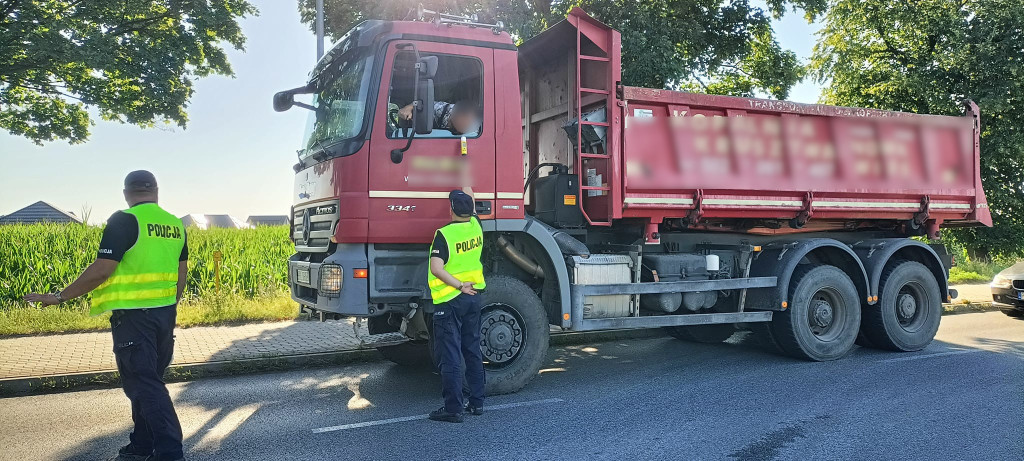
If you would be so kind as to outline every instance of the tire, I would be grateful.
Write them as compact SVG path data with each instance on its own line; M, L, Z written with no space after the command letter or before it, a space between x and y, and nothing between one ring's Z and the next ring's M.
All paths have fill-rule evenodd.
M922 264L914 261L898 261L891 264L883 273L880 280L881 292L878 303L864 307L862 332L876 348L897 351L919 351L931 343L938 329L943 309L939 286L930 270Z
M679 326L665 327L668 334L678 339L691 342L704 343L710 344L723 342L730 338L737 331L734 324L715 324L711 325Z
M549 325L546 312L540 299L533 290L520 280L504 276L491 276L486 279L487 287L483 293L483 305L481 317L481 347L484 353L486 380L485 392L489 395L513 393L521 389L535 377L543 364L549 347Z
M408 367L425 368L434 366L431 350L427 342L422 341L412 341L395 345L378 347L376 348L384 358L399 365Z
M769 327L773 338L782 351L793 357L815 361L826 361L841 358L851 350L857 337L861 320L861 303L857 290L849 276L837 267L829 265L807 265L799 267L794 274L790 288L790 304L787 310L775 313Z

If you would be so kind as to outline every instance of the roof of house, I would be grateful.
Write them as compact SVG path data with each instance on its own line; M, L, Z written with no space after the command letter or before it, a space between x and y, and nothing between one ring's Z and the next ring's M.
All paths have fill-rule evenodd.
M10 214L0 217L0 224L31 223L51 222L56 223L82 223L81 219L71 212L63 210L44 201L38 201Z
M248 217L247 222L252 225L285 225L289 224L288 217L285 215L253 215Z
M252 226L244 221L227 214L209 214L205 215L199 214L190 214L181 217L183 225L187 227L194 226L201 229L218 228L250 228Z

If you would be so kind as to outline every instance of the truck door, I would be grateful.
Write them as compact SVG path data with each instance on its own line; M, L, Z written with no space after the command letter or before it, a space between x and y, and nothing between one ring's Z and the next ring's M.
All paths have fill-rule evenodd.
M396 58L407 63L409 55L399 57L399 53L412 53L406 39L388 42L370 140L369 179L369 234L372 241L380 243L429 243L435 230L450 221L448 195L452 189L461 189L465 181L470 181L476 200L493 204L495 189L495 126L493 80L489 78L493 64L493 52L488 48L430 42L414 42L421 56L438 56L438 68L434 80L435 108L436 120L431 134L415 136L400 163L393 163L391 151L406 146L407 140L401 109L413 101L412 91L401 65L396 69ZM467 152L463 155L462 138ZM482 219L488 218L481 210Z

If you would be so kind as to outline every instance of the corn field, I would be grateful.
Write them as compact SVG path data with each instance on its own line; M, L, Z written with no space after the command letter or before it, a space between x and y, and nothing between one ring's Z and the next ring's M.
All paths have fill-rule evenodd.
M222 258L220 265L220 293L226 295L240 295L251 298L267 294L276 294L287 288L287 260L293 251L286 225L251 229L188 229L189 263L187 295L202 298L216 294L217 287L213 252L220 251ZM66 287L95 259L102 230L98 227L58 224L0 225L0 306L17 305L26 292L48 292Z

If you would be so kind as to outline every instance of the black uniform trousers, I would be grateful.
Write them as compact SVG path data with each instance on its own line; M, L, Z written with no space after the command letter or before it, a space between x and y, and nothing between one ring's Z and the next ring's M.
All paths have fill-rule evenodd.
M482 294L473 296L460 293L455 299L439 304L435 304L433 317L434 353L438 358L442 384L442 396L444 400L444 408L447 413L462 414L464 409L463 394L463 364L465 364L465 380L468 387L467 392L470 405L482 408L484 396L485 375L483 365L483 357L480 345Z
M171 362L174 343L173 329L175 325L176 305L158 308L115 310L110 319L114 344L114 353L124 392L131 402L134 429L129 438L135 452L147 452L152 450L157 459L179 459L183 457L181 427L163 378L163 374Z

